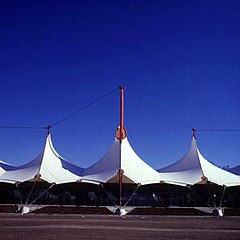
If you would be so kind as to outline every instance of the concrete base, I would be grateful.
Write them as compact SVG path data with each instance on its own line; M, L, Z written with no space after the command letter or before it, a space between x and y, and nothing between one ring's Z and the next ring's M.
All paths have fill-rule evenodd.
M221 208L215 208L212 213L214 217L215 216L218 217L223 217L224 215L224 210Z
M115 210L115 214L119 216L123 216L127 214L127 211L123 208L118 208Z
M24 206L20 208L20 213L22 214L26 214L30 212L30 209L26 206Z

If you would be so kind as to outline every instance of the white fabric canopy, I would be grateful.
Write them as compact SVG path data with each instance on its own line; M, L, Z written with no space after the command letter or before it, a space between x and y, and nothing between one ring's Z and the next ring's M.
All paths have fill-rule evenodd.
M48 133L44 149L40 155L33 160L23 165L14 168L4 172L0 177L0 181L8 182L12 183L16 182L33 181L35 180L40 181L45 181L51 183L57 183L55 184L82 181L81 176L83 169L79 167L72 164L64 159L57 153L52 144L51 137Z
M112 183L119 183L118 177L118 173L119 169L123 170L123 183L134 183L138 184L139 183L143 185L146 184L158 183L162 180L159 173L143 161L134 151L130 145L127 138L123 139L121 143L116 137L114 142L109 150L101 159L91 166L83 171L83 178L90 179L105 183L107 182Z
M209 162L202 156L197 147L196 140L193 136L190 148L186 155L178 161L168 166L157 171L152 168L139 157L132 148L128 141L127 137L121 141L115 137L113 144L104 156L94 164L88 168L84 169L72 164L61 157L53 147L50 134L48 134L46 140L45 146L41 154L33 160L19 167L15 167L4 162L0 161L0 182L14 183L28 181L44 181L55 184L74 182L87 182L96 184L101 183L119 183L119 169L123 170L123 174L122 183L132 183L144 185L164 182L171 184L182 185L204 183L208 181L219 185L234 186L240 185L240 177L232 173L226 171L216 166Z
M186 155L176 162L168 166L158 170L164 178L168 179L168 181L172 182L188 184L193 185L193 184L204 183L207 181L220 185L233 186L240 185L240 178L236 175L226 171L214 165L205 159L202 155L198 149L196 142L196 138L194 136L192 139L191 146L189 150Z

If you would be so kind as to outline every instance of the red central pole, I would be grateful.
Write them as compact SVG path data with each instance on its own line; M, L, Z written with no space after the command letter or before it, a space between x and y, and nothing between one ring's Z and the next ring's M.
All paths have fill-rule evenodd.
M120 86L120 138L119 136L120 144L120 154L119 169L119 173L118 171L119 177L119 207L121 207L122 203L122 184L123 170L121 168L121 147L122 141L124 138L124 91L125 87L124 86Z
M124 88L125 90L124 86L120 86L120 141L121 143L124 137L123 138L123 134L124 130L123 131L124 123Z

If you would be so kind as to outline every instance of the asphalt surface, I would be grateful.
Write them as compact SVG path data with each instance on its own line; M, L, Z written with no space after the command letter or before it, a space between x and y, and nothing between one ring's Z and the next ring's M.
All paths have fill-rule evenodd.
M0 214L0 240L29 240L39 240L46 239L50 240L93 239L135 239L139 240L144 239L192 239L196 240L201 239L240 239L240 217L224 217L222 218L209 216L205 217L181 216L125 216L121 217L117 216L101 215L54 215L30 214L26 215L16 214Z

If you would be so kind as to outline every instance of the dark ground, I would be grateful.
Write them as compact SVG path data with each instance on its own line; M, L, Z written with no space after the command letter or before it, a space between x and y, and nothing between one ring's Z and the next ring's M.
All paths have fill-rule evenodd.
M224 217L222 218L210 216L142 216L129 215L123 217L107 215L65 215L29 214L27 215L3 213L0 216L0 240L29 240L40 240L45 239L50 240L59 239L57 240L86 239L103 239L107 240L112 239L169 239L192 239L196 240L201 239L240 239L240 217Z

